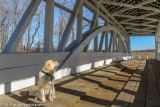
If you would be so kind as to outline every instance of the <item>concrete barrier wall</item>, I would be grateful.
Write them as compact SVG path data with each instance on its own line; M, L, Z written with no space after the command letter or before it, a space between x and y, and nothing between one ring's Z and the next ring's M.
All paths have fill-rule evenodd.
M59 61L60 64L64 61L69 54L69 52L56 52L54 53L37 53L17 54L0 54L0 95L6 93L14 91L20 89L30 86L34 85L37 83L38 75L39 71L41 70L45 62L46 61L50 59L54 60ZM126 54L124 53L116 53L96 52L81 52L75 57L71 58L71 61L66 64L59 70L55 73L56 80L57 79L59 79L65 76L86 70L90 69L91 68L100 66L104 65L109 64L112 62L115 62L121 60L126 60Z

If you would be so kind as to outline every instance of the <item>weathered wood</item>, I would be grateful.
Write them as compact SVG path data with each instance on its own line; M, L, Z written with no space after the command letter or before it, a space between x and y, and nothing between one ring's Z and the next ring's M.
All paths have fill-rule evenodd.
M105 52L108 52L109 48L108 50L108 31L106 31L105 38Z
M54 0L46 0L45 16L45 23L44 27L45 25L44 30L44 46L43 51L46 52L52 52L53 50L53 28L54 14Z
M90 26L89 33L88 34L92 33L92 31L98 26L95 24L98 24L97 20L98 22L98 13L94 13L94 15L92 19L92 22ZM87 52L89 45L90 41L84 49L84 52Z
M120 52L121 52L121 39L118 35L118 44L117 51Z
M115 52L116 48L116 35L114 31L112 37L113 35L113 51L111 52Z
M55 6L66 11L70 13L73 13L73 10L70 9L56 2L55 1ZM83 16L82 15L83 19L84 20L88 22L91 23L92 21ZM82 2L83 2L83 1L82 0Z
M58 47L57 51L59 52L64 51L66 45L71 31L71 29L73 26L79 12L82 2L82 0L76 0L75 7L74 5L73 13L71 15L67 24L64 32Z
M17 68L21 67L32 66L40 64L44 64L45 62L46 61L50 59L61 62L68 56L69 52L57 52L53 53L23 53L19 54L21 53L17 54L0 54L0 60L1 58L0 65L0 70L6 69Z
M110 107L116 107L120 106L123 107L127 107L129 104L132 97L134 93L135 87L136 89L137 81L135 80L138 80L140 75L140 72L141 71L137 70L139 66L139 65L141 62L140 60L140 62L133 66L133 69L131 66L130 70L133 71L131 70L132 68L135 72L131 77L125 86L122 90L121 92L115 100L112 106ZM137 76L139 77L134 77Z
M109 45L109 52L112 52L112 46L113 48L112 44L113 40L113 36L114 35L110 34L110 38Z
M115 46L116 48L115 50L117 53L118 49L118 45L117 41L118 43L117 39L117 35L115 33Z
M83 15L83 0L82 1L81 5L77 18L77 44L80 44L82 39L82 29Z
M102 50L103 45L104 41L104 37L106 33L107 32L103 32L101 36L100 44L99 47L98 52L101 52Z
M98 34L94 39L94 52L98 52ZM96 22L95 25L94 29L92 29L92 31L97 28L98 26L98 14L96 20L93 20Z
M142 69L140 69L142 73L141 74L141 78L139 78L140 83L138 83L135 89L134 94L136 96L133 96L134 98L131 99L132 101L129 105L129 107L144 107L146 102L145 99L146 101L146 93L147 87L146 89L147 85L147 76L148 78L147 71L148 69L146 64L148 63L145 64L145 61L142 66ZM133 101L132 99L133 99L135 100ZM143 69L144 67L144 71Z
M148 81L147 86L146 101L146 107L158 107L160 104L160 97L158 93L158 90L156 82L155 73L154 75L155 66L154 66L152 61L149 61L148 66L148 78L147 83Z
M42 68L45 62L46 61L50 59L59 62L59 64L62 64L66 58L70 53L68 52L56 52L54 53L37 53L17 54L1 54L0 57L2 61L0 61L0 95L6 93L4 92L9 92L15 90L30 86L36 83L36 78L38 75L38 73ZM122 58L126 56L126 54L122 53L101 53L79 52L76 57L72 57L71 62L66 63L66 66L65 66L60 69L59 70L55 69L57 71L55 74L56 79L58 79L71 74L72 73L73 74L77 72L81 72L85 70L91 69L92 67L96 67L104 65L109 64L114 61L119 61L124 59ZM11 88L6 88L10 85L7 84L13 84L9 87ZM77 62L73 63L73 61L74 60ZM5 89L4 86L7 85L7 86ZM114 59L114 60L111 59L115 58ZM26 83L26 84L23 83L27 82ZM18 86L18 87L16 86L17 84Z
M160 94L160 63L157 61L155 61L154 66L155 64L155 68L156 68L154 72L155 72L156 81L158 86L159 96Z
M81 100L74 104L73 107L91 107L89 106L103 107L110 106L116 97L117 95L121 90L125 84L124 80L125 81L127 81L131 75L129 71L126 69L125 68L130 65L134 63L129 63L131 64L126 65L125 63L126 67L123 66L121 71L119 73L119 70L117 68L121 67L117 65L114 65L105 69L102 70L109 71L111 75L112 72L114 73L115 71L117 75L111 76L110 76L108 80L107 79L103 81L102 85L100 85L100 87L95 88L90 94L86 96L81 98ZM99 77L104 78L108 75L110 75L106 72L108 74L106 75L98 75ZM98 82L99 81L98 77L95 82ZM92 74L91 76L97 76ZM134 62L133 60L132 62Z
M143 2L139 4L134 5L123 3L111 1L107 1L109 2L105 1L102 3L106 4L115 5L127 7L132 8L136 8L137 7L141 9L150 10L157 12L158 12L159 9L155 9L150 7L149 8L141 5L155 1L153 0L147 0L149 1L145 1L143 4Z

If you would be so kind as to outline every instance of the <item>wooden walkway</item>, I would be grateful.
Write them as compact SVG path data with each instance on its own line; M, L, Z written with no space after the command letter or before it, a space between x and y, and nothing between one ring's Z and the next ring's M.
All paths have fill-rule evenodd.
M117 107L160 107L160 62L153 60L131 60L129 61L125 61L113 63L109 65L99 67L92 69L73 75L64 77L64 78L55 81L56 93L56 100L53 101L46 104L41 104L41 102L32 98L28 96L28 92L33 89L37 89L37 86L34 86L23 89L7 94L0 96L0 107L5 105L12 106L16 106L13 104L18 104L23 106L23 104L36 104L41 106L39 107L107 107L105 106Z

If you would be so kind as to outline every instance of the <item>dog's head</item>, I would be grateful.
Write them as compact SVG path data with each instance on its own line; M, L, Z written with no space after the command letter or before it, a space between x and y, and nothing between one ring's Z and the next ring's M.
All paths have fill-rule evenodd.
M46 60L44 67L42 68L46 71L45 72L52 74L54 73L54 69L57 65L58 66L59 63L57 61L49 60L47 62Z

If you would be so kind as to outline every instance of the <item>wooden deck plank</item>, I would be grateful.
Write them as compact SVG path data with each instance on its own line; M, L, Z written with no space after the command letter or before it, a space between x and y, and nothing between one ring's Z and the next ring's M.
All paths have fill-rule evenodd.
M140 85L144 84L142 83L143 81L143 75L145 71L144 72L146 65L146 61L143 61L140 65L137 70L140 71L136 73L138 74L134 74L133 77L134 79L132 80L136 81L136 85L132 95L129 103L129 107L143 107L144 105L142 104L145 104L145 89L147 88L142 87L142 91L139 93L138 93L140 89ZM137 99L138 95L138 94L142 93L144 94L142 96L142 94L139 96L140 98L143 97L144 103L137 101L139 105L136 106L135 100ZM140 84L141 83L143 84Z
M135 70L135 74L134 72L133 74L127 83L118 96L115 100L112 106L110 107L127 107L131 100L133 100L133 94L137 84L137 79L138 81L141 72L138 70L138 68L140 65L141 61L137 63L134 69L134 67L132 68L131 66L132 70Z
M146 103L146 107L159 107L160 105L160 97L158 93L158 88L156 82L155 74L154 73L155 68L156 69L154 64L153 61L149 61L148 66L148 79L147 83L148 81L147 88Z
M160 62L156 61L155 62L154 64L156 69L154 70L156 78L156 81L158 86L159 96L160 94Z
M141 75L142 78L140 84L139 84L138 83L136 87L138 87L138 85L140 86L139 87L137 93L135 93L135 97L136 96L134 100L134 102L129 104L130 107L144 107L145 105L145 98L147 83L147 75L148 77L147 73L147 69L148 71L147 65L144 65L145 69L144 67L144 70L142 70L142 75L141 73L142 77Z
M85 95L91 92L92 89L98 86L101 82L105 80L107 78L103 78L85 75L82 72L82 78L80 74L80 79L74 81L68 84L66 84L60 87L61 88L69 89L69 93L67 95L66 92L67 94L66 90L65 92L60 94L59 96L58 94L58 98L53 102L52 103L53 106L58 106L56 107L60 106L59 107L66 105L64 106L70 106L76 102L78 100L80 100L80 97ZM98 76L95 74L101 75L99 74L104 75L105 75L106 72L100 72L98 71L102 71L100 70L97 71L99 72L95 72L92 74ZM105 69L110 69L110 70L114 69L115 71L115 69L112 65L110 68L110 66L107 68ZM65 95L65 96L67 99L68 100L60 98L63 97L64 95ZM115 73L110 73L111 75L109 76L115 75L116 71L117 72L116 70ZM105 68L101 68L99 69L103 69ZM50 106L48 105L47 105L45 106ZM60 95L61 97L59 97ZM60 102L62 103L59 103Z
M121 70L121 72L117 72L117 75L116 75L112 77L111 76L109 80L105 80L102 84L101 87L98 87L94 90L88 95L84 97L81 97L83 98L72 106L74 107L92 107L90 106L97 107L103 107L110 106L115 98L116 98L117 95L121 90L124 86L126 82L127 82L129 78L132 74L133 73L131 69L130 72L127 68L127 70L123 69L125 70Z

